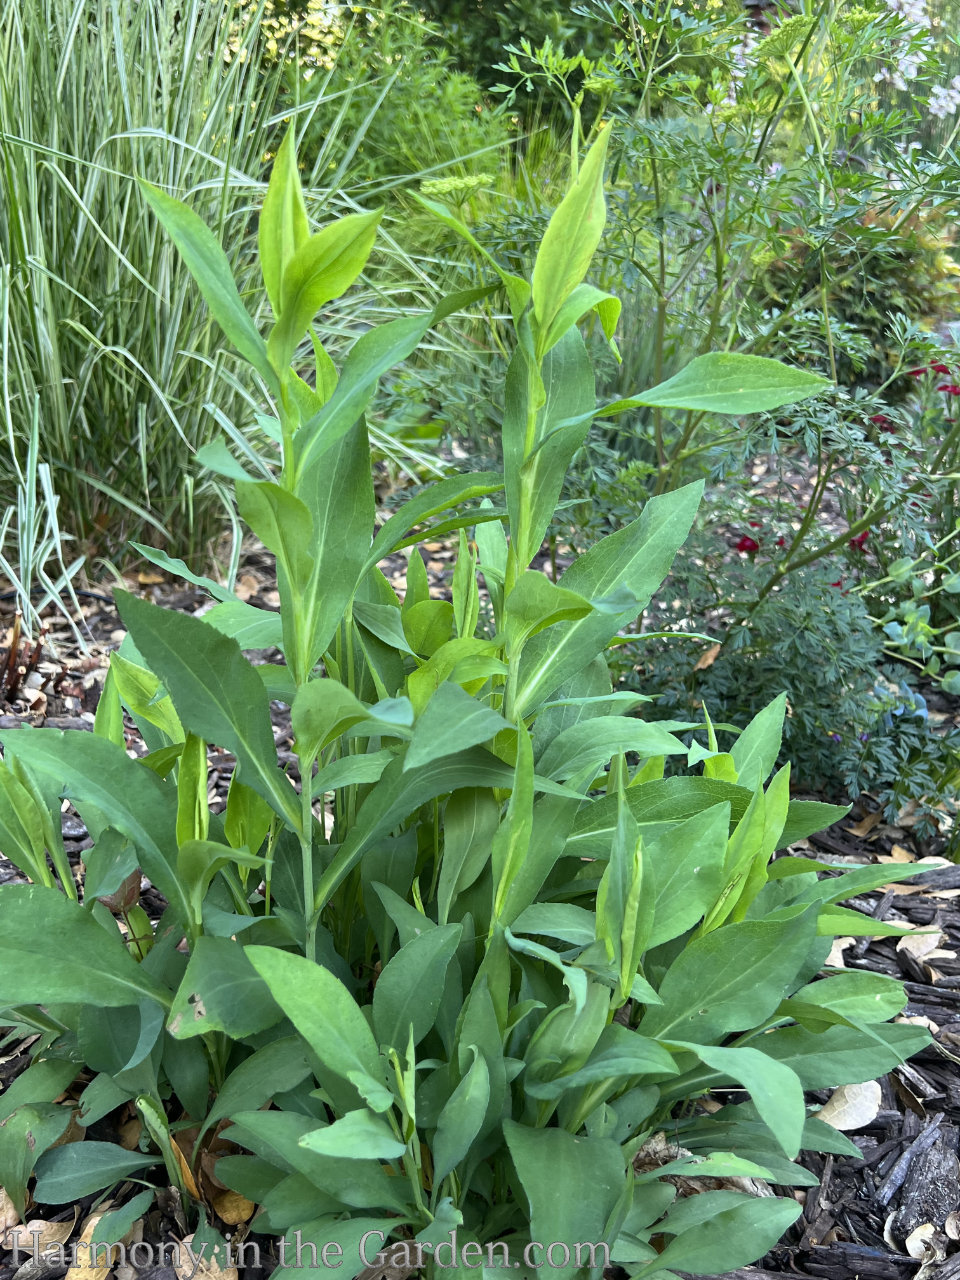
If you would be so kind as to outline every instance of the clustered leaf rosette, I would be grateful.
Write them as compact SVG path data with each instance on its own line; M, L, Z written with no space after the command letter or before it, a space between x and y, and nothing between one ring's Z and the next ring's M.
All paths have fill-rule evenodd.
M313 315L364 271L380 215L359 212L312 231L290 131L278 154L260 219L260 264L275 319L265 337L251 321L214 236L185 205L150 187L143 196L188 263L214 317L257 375L274 408L260 423L275 451L205 455L234 486L241 517L276 558L280 613L260 609L158 552L140 548L162 567L180 569L218 602L198 618L117 593L127 636L112 660L93 734L49 729L0 733L0 841L34 883L0 887L4 1021L36 1035L32 1063L0 1100L0 1179L17 1212L101 1192L131 1176L178 1187L188 1214L216 1215L223 1185L249 1206L253 1230L285 1242L338 1247L357 1274L360 1239L503 1246L518 1260L532 1240L564 1245L558 1276L599 1275L607 1257L638 1277L721 1273L762 1256L801 1212L789 1188L812 1183L798 1151L856 1152L804 1102L804 1091L875 1078L929 1042L925 1029L891 1022L905 1002L901 986L883 976L825 968L832 936L899 932L839 904L916 868L837 868L782 852L844 811L790 798L789 765L777 769L786 699L777 698L722 750L712 723L650 723L635 713L647 698L613 691L605 655L656 593L692 524L702 488L695 484L650 500L636 518L592 547L554 583L533 568L568 467L594 418L641 404L740 416L820 392L823 380L766 359L720 353L703 356L659 387L600 408L580 324L593 313L612 339L619 303L585 281L604 225L603 166L610 131L601 128L547 229L529 282L497 264L449 209L424 203L482 253L493 282L420 314L400 315L359 338L338 370L312 330ZM502 472L451 475L419 492L378 527L364 419L382 374L408 357L432 325L497 289L505 294L516 334L505 383ZM72 1115L60 1098L82 1062L91 1074L76 1103L82 1127L132 1103L144 1126L140 1151L92 1139L56 1146ZM167 901L161 920L125 934L104 902L142 872ZM417 543L452 534L459 542L449 601L432 596ZM59 813L68 797L91 832L82 903L63 850ZM682 1179L758 1178L788 1191L758 1198L730 1184L690 1198L677 1192ZM224 811L208 803L207 746L235 762ZM281 764L271 723L271 701L290 707L295 759ZM403 601L377 567L388 554L411 549ZM147 755L127 755L123 715L137 724ZM733 1090L719 1111L690 1105L706 1092ZM275 647L284 662L253 666L246 651ZM120 1212L144 1211L150 1187ZM223 1243L205 1216L204 1238Z

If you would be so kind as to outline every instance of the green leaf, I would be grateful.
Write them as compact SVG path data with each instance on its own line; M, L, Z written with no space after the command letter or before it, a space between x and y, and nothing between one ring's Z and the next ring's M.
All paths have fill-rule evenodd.
M171 1009L168 1025L171 1034L181 1040L218 1031L237 1039L252 1035L280 1022L281 1012L251 962L247 952L239 943L227 938L203 935L197 939Z
M112 1143L87 1140L81 1143L69 1143L46 1152L37 1163L34 1197L41 1204L72 1204L77 1200L102 1190L142 1170L157 1165L159 1157L126 1150Z
M207 890L214 876L224 867L230 865L255 869L263 866L265 860L244 850L213 841L187 838L181 844L177 854L177 866L179 877L193 904L195 920L199 923L202 917L202 909Z
M620 299L591 285L580 284L570 295L562 306L544 339L544 348L546 352L567 333L571 326L579 322L591 311L597 311L606 337L612 339L622 309Z
M445 1104L440 1114L432 1144L435 1184L439 1184L468 1154L483 1124L490 1102L490 1077L484 1056L472 1045L474 1062Z
M445 924L458 894L473 884L489 861L491 847L500 819L500 807L489 789L467 788L453 794L445 805L443 820L443 851L437 893L439 924Z
M324 1066L355 1086L370 1106L380 1113L393 1105L393 1097L385 1086L376 1043L365 1017L345 986L329 971L303 957L261 946L247 948L247 956L266 984L274 998Z
M401 613L403 630L411 652L427 658L432 657L436 651L453 638L455 617L452 603L445 600L430 599L421 601Z
M882 921L858 911L835 905L828 905L820 908L817 919L817 931L820 936L828 937L841 936L866 937L899 937L912 936L914 931L910 926L902 927L889 922Z
M283 636L280 613L261 609L240 600L229 600L215 606L203 615L204 621L218 631L236 641L242 650L277 648L283 650L285 642Z
M798 1021L803 1021L819 1012L839 1016L851 1021L868 1024L885 1022L897 1016L907 1003L902 983L884 975L852 971L845 971L815 981L795 992L785 1004L790 1015Z
M371 712L352 692L337 680L328 677L313 680L298 689L291 710L291 719L298 753L304 759L315 759L323 748L350 728L368 718Z
M124 657L118 650L110 654L110 667L120 698L131 714L139 721L144 721L159 729L174 743L183 743L185 735L171 699L154 673Z
M71 1120L71 1111L68 1107L49 1104L20 1105L0 1126L0 1182L20 1219L24 1219L27 1185L35 1163L46 1150L63 1135Z
M591 600L612 595L619 587L626 587L637 602L620 613L595 612L579 620L561 623L538 635L526 646L521 660L516 705L517 715L528 715L598 655L623 626L630 624L647 604L667 574L674 557L690 531L703 489L699 482L649 500L638 520L599 541L563 574L560 585Z
M503 490L503 479L497 472L469 472L449 477L433 483L402 505L379 529L369 553L365 568L370 569L402 544L412 529L426 520L461 503Z
M434 1024L443 994L447 969L460 941L463 926L455 924L430 929L407 943L390 959L378 978L373 994L373 1024L376 1036L381 1045L391 1046L402 1053L406 1051L411 1033L415 1047L425 1037Z
M458 685L445 681L439 687L416 722L403 764L404 772L420 767L434 760L487 742L500 732L511 728L500 714L472 697Z
M769 358L733 353L714 352L697 357L667 381L631 399L622 407L643 405L664 408L742 415L770 410L800 401L827 389L832 384L822 377Z
M842 1084L852 1084L877 1079L930 1044L930 1033L923 1028L898 1024L876 1024L865 1030L839 1025L817 1033L799 1025L774 1029L762 1037L762 1052L793 1069L806 1090L832 1089Z
M314 905L316 913L323 909L332 894L375 840L391 831L402 820L427 801L464 787L489 786L510 788L513 784L515 771L481 748L474 748L429 763L407 772L403 772L403 760L397 760L384 771L379 784L365 799L347 838L323 874L317 886ZM566 799L570 794L554 784L537 779L538 788L544 790L553 788Z
M387 767L395 758L396 753L388 748L362 755L348 756L334 761L329 765L318 771L313 780L313 796L317 797L327 792L332 792L347 786L377 782Z
M571 329L545 357L541 371L542 392L537 385L531 386L526 352L518 347L507 369L502 437L507 505L518 562L527 565L538 551L555 512L571 460L587 436L596 402L595 375L584 341L576 329ZM528 440L528 423L531 413L535 414L535 440Z
M608 960L619 975L619 1005L626 1003L652 925L655 900L655 888L643 857L639 828L624 799L623 792L618 792L618 822L607 865L602 876L596 900L597 939L604 943Z
M698 814L721 803L729 803L733 821L739 821L746 811L754 793L730 783L701 777L685 776L665 779L657 779L630 786L626 792L627 803L639 825L645 841ZM617 820L617 801L615 796L606 796L580 808L565 853L570 856L593 858L606 858Z
M297 165L295 130L291 124L277 152L259 218L258 235L258 252L265 287L275 315L280 315L281 284L286 266L309 235L307 217Z
M110 1010L94 1004L86 1005L77 1012L77 1040L85 1063L94 1071L106 1072L115 1078L147 1061L153 1053L164 1026L164 1010L151 1001L142 1000L139 1005ZM154 1064L148 1062L143 1073L135 1073L134 1079L144 1082L143 1087L153 1087L156 1077Z
M362 335L351 349L344 364L336 390L323 408L295 434L295 488L299 495L302 476L315 467L320 457L356 424L372 399L381 376L410 355L428 330L447 316L489 295L491 288L481 288L450 295L425 315L405 317L380 326Z
M295 1257L299 1246L305 1259L312 1259L311 1246L315 1247L317 1259L330 1259L327 1265L338 1268L338 1280L352 1280L362 1271L368 1271L375 1263L375 1259L392 1232L398 1228L396 1218L355 1217L333 1221L328 1217L320 1218L295 1231L285 1239L287 1257Z
M234 481L251 481L251 475L235 458L222 439L217 438L198 448L195 455L195 462L218 475Z
M531 1096L547 1099L559 1097L570 1090L605 1081L611 1081L611 1091L622 1089L622 1082L633 1077L650 1076L660 1078L677 1074L678 1068L674 1059L663 1045L617 1023L612 1023L604 1028L595 1046L583 1066L555 1077L548 1081L533 1083L525 1081L525 1089Z
M190 582L209 592L214 598L223 601L232 601L237 599L232 592L209 577L194 574L182 559L172 557L162 550L132 541L129 546L136 552L165 572Z
M358 600L354 606L354 620L385 644L399 652L413 655L414 651L408 642L404 632L402 611L392 605Z
M30 793L5 764L0 763L0 850L25 875L31 880L52 885L52 880L46 864L46 851L42 834L42 819L39 807Z
M849 814L849 806L837 806L814 801L790 801L786 822L777 847L783 849L812 834L825 829Z
M0 891L0 969L4 973L1 997L6 1005L29 1004L91 1004L109 1007L131 1005L146 997L168 1007L171 993L134 960L121 941L119 930L111 936L88 911L56 889L35 885L6 885Z
M726 803L715 805L646 839L644 843L644 857L653 870L653 882L656 888L656 902L653 925L647 945L652 948L683 934L709 912L719 896L723 882L723 870L728 838L730 805Z
M760 1048L710 1047L689 1042L670 1041L671 1046L693 1053L706 1065L741 1084L749 1093L760 1118L769 1128L789 1159L794 1159L799 1154L806 1115L803 1091L797 1074L782 1063L770 1058Z
M648 722L625 716L600 716L570 726L553 739L537 762L537 769L541 775L558 780L574 777L586 772L596 774L613 756L622 752L635 752L646 757L686 753L687 749L682 742L655 721Z
M192 734L187 734L180 753L177 780L177 798L178 802L176 826L177 843L180 847L190 841L205 842L209 829L207 746L203 740ZM183 867L178 854L178 872L183 878Z
M606 219L606 211L603 190L604 164L612 130L608 125L599 135L587 154L573 184L550 219L535 260L532 278L532 298L538 330L538 356L543 356L548 336L561 309L583 280L600 241Z
M237 483L235 489L238 511L258 539L277 557L278 563L297 591L301 591L312 573L314 529L310 513L301 501L287 490L274 483L252 481L245 479Z
M6 1086L0 1098L0 1120L4 1120L20 1107L31 1104L52 1102L59 1097L74 1080L78 1073L77 1064L65 1059L53 1058L38 1058Z
M533 821L534 793L534 767L531 738L524 725L519 723L517 733L517 756L509 804L491 846L491 869L494 886L494 914L500 924L508 924L509 920L502 919L505 902L513 881L520 872L530 851Z
M182 922L189 918L189 907L174 867L176 806L176 793L149 769L128 757L123 747L80 730L60 731L45 729L27 734L19 730L0 734L7 762L17 761L33 776L51 780L57 795L71 799L98 840L101 826L110 825L134 844L142 869L178 912Z
M205 740L225 747L236 755L244 783L258 792L295 831L300 827L299 805L293 788L280 771L270 719L268 696L262 681L241 651L239 645L200 619L154 606L127 593L117 592L117 604L123 621L151 668L160 676L186 729Z
M227 257L210 230L195 213L184 204L140 179L140 188L147 202L176 246L188 269L196 281L214 319L237 350L261 375L273 392L279 391L277 381L268 359L266 345L240 299Z
M503 1122L504 1135L530 1209L530 1237L539 1241L566 1244L570 1251L570 1263L550 1269L556 1280L572 1280L579 1270L575 1246L582 1242L599 1243L603 1241L608 1220L624 1188L624 1160L618 1144L610 1139L578 1137L557 1128L533 1128L508 1119Z
M246 1110L255 1110L278 1094L292 1089L311 1075L311 1065L306 1047L299 1038L292 1036L273 1041L255 1052L230 1073L219 1090L215 1102L206 1117L197 1142L208 1129L225 1117Z
M554 584L542 573L528 569L522 574L504 602L505 633L509 644L519 650L529 637L558 622L584 618L594 611L590 601L579 595Z
M727 925L689 943L667 971L658 989L663 1005L647 1009L639 1025L644 1035L665 1039L680 1039L709 1044L724 1033L758 1025L775 1010L807 957L817 928L812 908L789 919L773 921L749 921Z
M255 852L259 850L269 831L273 817L271 809L257 793L243 784L234 772L228 790L226 807L223 814L225 839L233 849L247 849Z
M112 1246L127 1236L136 1221L148 1211L156 1194L155 1187L150 1187L134 1196L120 1207L104 1213L96 1224L91 1242L91 1247Z
M278 320L268 339L267 348L273 365L279 372L289 366L297 347L320 308L326 303L344 293L360 274L373 247L382 210L371 213L345 215L309 237L299 245L283 272Z
M388 1124L381 1118L366 1110L356 1110L349 1112L329 1125L305 1133L299 1140L299 1146L320 1154L348 1159L369 1159L394 1160L403 1155L407 1146L398 1139Z
M303 1176L336 1205L354 1208L372 1208L406 1214L410 1208L405 1190L406 1180L389 1176L388 1170L376 1160L344 1159L319 1154L300 1145L300 1138L318 1127L316 1117L288 1111L271 1110L239 1113L232 1117L233 1123L226 1133L230 1141L239 1142L272 1164Z
M113 673L108 669L95 714L93 730L94 734L107 739L118 745L124 745L124 735L123 712Z
M529 301L531 292L530 286L524 278L506 272L460 219L453 215L445 205L413 192L414 199L421 205L468 243L493 269L498 275L508 298L514 324L518 326Z
M526 908L513 923L512 931L517 934L543 935L564 941L584 949L596 940L596 914L572 903L536 902Z
M760 712L740 735L730 751L737 773L737 783L756 791L763 784L775 766L781 747L783 724L786 707L786 694L782 693Z
M722 1275L761 1257L776 1244L802 1211L796 1200L767 1197L760 1198L735 1192L712 1191L677 1201L661 1225L664 1232L674 1233L674 1238L656 1260L633 1274L642 1277L668 1269L689 1271L699 1275Z
M514 867L513 877L499 913L501 924L511 924L518 915L535 902L537 895L561 856L579 805L577 799L569 796L547 794L539 798L533 806L530 839L525 853L521 853ZM542 784L535 779L535 787L542 788Z

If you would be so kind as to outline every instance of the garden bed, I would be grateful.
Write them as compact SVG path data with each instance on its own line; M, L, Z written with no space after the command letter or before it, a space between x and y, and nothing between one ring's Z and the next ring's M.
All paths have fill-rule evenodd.
M842 1280L948 1280L960 1276L958 1140L960 1120L960 867L944 863L917 883L901 882L846 903L876 919L940 933L899 941L891 938L839 940L830 961L845 968L870 970L904 981L908 1002L903 1016L928 1024L937 1045L880 1080L874 1116L849 1132L862 1157L803 1155L801 1160L819 1180L818 1185L797 1193L805 1211L784 1242L758 1267L728 1273L737 1280L771 1280L773 1276L794 1275ZM0 725L28 724L90 730L109 651L123 638L107 598L94 596L84 602L91 653L71 652L64 634L57 638L64 675L41 709L28 699L4 710ZM908 827L887 826L865 798L849 817L789 850L843 864L902 863L923 857ZM185 612L203 611L205 595L192 587L175 587L146 573L136 585L139 590ZM272 607L274 590L266 560L255 550L244 562L240 588L259 607ZM81 820L70 811L63 816L64 843L75 868L91 843ZM235 762L226 752L214 752L210 757L209 790L224 802ZM433 594L442 595L451 551L438 543L427 566ZM281 761L293 762L288 714L274 703L274 731ZM175 1212L149 1214L146 1238L173 1239L178 1229ZM5 1088L30 1061L24 1046L0 1058L0 1080ZM41 1280L31 1262L14 1267L9 1251L0 1254L0 1280ZM271 1270L267 1263L275 1241L262 1237L261 1268L242 1268L240 1280L262 1280ZM155 921L166 903L153 887L146 887L141 902ZM403 558L385 567L396 589L405 587ZM90 1207L84 1203L55 1215L80 1222ZM0 857L0 884L19 879L13 866ZM152 1268L149 1280L176 1280L173 1268ZM830 1094L808 1094L808 1102L821 1106ZM277 655L269 651L252 655L256 661L272 661ZM867 1094L852 1087L854 1098L861 1106ZM129 734L129 750L137 752L136 734ZM55 1280L55 1269L43 1272L43 1280ZM148 1280L146 1270L125 1278Z

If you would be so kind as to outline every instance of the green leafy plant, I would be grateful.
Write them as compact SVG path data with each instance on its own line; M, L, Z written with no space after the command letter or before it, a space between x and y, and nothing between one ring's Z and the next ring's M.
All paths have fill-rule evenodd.
M799 1149L854 1150L805 1107L802 1090L875 1077L929 1041L923 1029L890 1023L905 1001L899 984L870 974L823 971L831 936L892 931L838 904L891 878L887 865L818 878L819 862L773 854L842 811L790 800L788 767L770 776L780 747L784 699L765 707L726 752L708 723L651 723L632 713L644 698L613 694L604 653L657 591L698 509L700 484L649 500L639 517L595 544L555 584L529 567L551 520L567 467L598 408L580 321L594 309L611 333L618 304L585 280L605 222L603 179L608 130L599 131L549 224L529 281L488 258L493 284L365 333L338 371L318 340L309 372L295 360L317 310L356 279L375 240L378 213L356 213L309 234L291 132L279 151L259 222L260 262L274 321L264 337L243 304L217 239L191 209L152 187L144 195L196 278L214 318L272 395L282 462L273 477L237 480L236 501L246 523L276 556L281 613L263 612L207 583L219 602L201 620L118 595L128 637L112 664L93 735L42 730L1 733L0 840L35 884L0 888L0 958L7 1020L38 1033L32 1065L3 1097L0 1178L13 1202L62 1203L145 1174L187 1191L215 1130L235 1147L215 1163L218 1180L260 1206L254 1227L288 1242L334 1248L356 1274L362 1238L428 1252L454 1233L465 1266L492 1245L526 1275L546 1248L562 1275L599 1274L609 1255L639 1277L719 1273L761 1256L800 1213L793 1196L756 1197L731 1188L683 1198L670 1177L757 1177L784 1187L808 1184ZM447 477L402 506L376 531L364 416L383 372L410 353L429 328L495 287L505 294L515 329L502 424L504 472ZM814 393L821 380L775 361L711 356L636 400L744 413ZM55 1147L71 1112L55 1101L83 1061L94 1075L79 1097L79 1123L89 1127L127 1099L138 1107L146 1137L136 1153L93 1140ZM418 542L454 530L460 546L450 601L430 597ZM76 805L92 834L82 904L59 839L62 797ZM206 743L231 752L237 767L222 815L207 805ZM291 707L296 766L281 770L270 722L271 698ZM376 566L387 553L412 549L402 604ZM170 904L154 930L135 899L141 869ZM708 1089L743 1089L750 1099L708 1115L690 1104ZM121 711L135 718L150 754L136 761L124 749ZM277 646L286 665L253 667L243 648ZM489 600L494 633L480 629L479 573ZM651 1158L666 1127L677 1134L674 1155ZM671 756L702 772L664 778ZM472 240L451 211L431 203L434 214Z

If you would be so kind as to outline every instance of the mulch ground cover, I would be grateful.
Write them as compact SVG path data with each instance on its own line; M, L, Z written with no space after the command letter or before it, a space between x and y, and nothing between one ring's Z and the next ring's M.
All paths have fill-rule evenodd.
M783 1243L758 1266L728 1273L732 1280L769 1280L783 1276L825 1277L829 1280L960 1280L960 868L943 859L920 880L903 881L846 903L874 918L933 931L902 939L838 939L830 963L887 974L904 982L908 1003L903 1016L929 1027L934 1043L927 1051L882 1079L869 1117L848 1133L860 1152L858 1158L804 1154L800 1160L820 1179L817 1186L796 1193L804 1212ZM68 628L52 622L47 648L22 678L16 697L0 705L0 728L31 725L90 730L109 655L124 636L108 593L98 592L82 598L88 653L79 651ZM886 825L864 796L849 817L791 850L845 864L913 862L931 852L914 842L907 814L901 826ZM170 607L201 613L210 603L200 591L172 584L148 570L126 584ZM277 608L269 558L251 549L238 582L238 592L260 607ZM183 1239L182 1210L162 1190L144 1225L145 1241ZM56 1280L66 1268L15 1262L2 1246L5 1223L0 1222L0 1280ZM426 546L427 566L435 595L446 594L454 548L435 542ZM234 761L227 753L210 752L210 798L214 808L224 804ZM62 816L66 847L77 870L91 841L81 819L69 810ZM28 1044L0 1048L0 1092L28 1065ZM282 763L294 761L288 716L275 706L275 735ZM264 1238L261 1267L241 1267L240 1280L265 1280L272 1270L270 1238ZM130 1269L116 1280L177 1280L171 1267ZM45 1219L80 1225L94 1197ZM398 591L405 589L404 559L398 556L384 568ZM155 889L146 884L142 905L156 918L165 904ZM0 856L0 885L21 879L15 868ZM132 724L127 745L133 755L142 751ZM251 654L255 661L277 661L277 653ZM826 1103L828 1092L808 1095L811 1103Z

